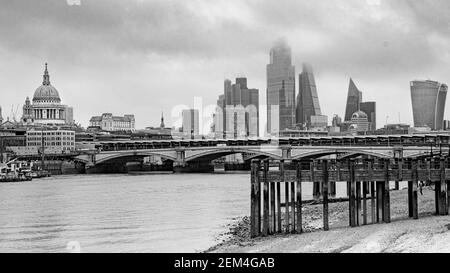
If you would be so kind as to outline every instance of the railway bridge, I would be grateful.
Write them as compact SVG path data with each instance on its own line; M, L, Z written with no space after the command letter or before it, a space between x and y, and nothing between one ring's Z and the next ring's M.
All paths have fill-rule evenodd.
M233 154L242 153L246 154L246 160L270 158L268 159L290 161L295 160L325 158L334 158L338 160L354 158L385 158L390 159L413 158L425 158L449 153L449 134L435 135L377 136L341 137L293 138L269 139L217 140L165 140L161 141L141 140L112 141L79 143L79 147L88 147L84 149L79 149L79 153L72 159L85 163L87 169L103 168L112 164L116 167L131 161L141 160L145 157L154 156L160 157L167 164L173 166L174 172L210 172L214 170L212 161L221 157Z

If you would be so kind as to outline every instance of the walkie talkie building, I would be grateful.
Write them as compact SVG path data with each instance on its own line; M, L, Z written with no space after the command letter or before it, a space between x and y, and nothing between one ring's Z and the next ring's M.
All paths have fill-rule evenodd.
M423 127L427 126L434 130L443 130L443 120L445 108L446 97L448 89L448 85L433 81L427 80L425 81L413 81L410 83L414 125L416 127Z

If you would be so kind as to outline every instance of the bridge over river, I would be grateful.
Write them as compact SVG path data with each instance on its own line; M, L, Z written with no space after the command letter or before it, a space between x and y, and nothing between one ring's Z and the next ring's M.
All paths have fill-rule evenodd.
M266 159L290 161L295 160L326 158L333 158L339 160L354 158L387 158L391 159L414 158L425 158L449 153L450 134L431 134L427 135L360 136L322 137L274 138L237 139L191 140L134 140L90 142L77 142L77 152L63 155L50 155L54 157L64 157L85 164L87 170L117 169L129 162L135 162L141 160L145 157L154 156L160 157L166 164L172 166L175 172L209 172L215 170L212 161L227 155L242 153L246 155L245 159L248 163L253 159Z

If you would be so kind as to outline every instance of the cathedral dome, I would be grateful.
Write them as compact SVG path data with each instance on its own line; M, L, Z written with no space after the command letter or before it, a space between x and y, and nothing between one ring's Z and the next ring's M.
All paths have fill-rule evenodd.
M59 94L55 87L53 87L50 83L49 76L47 68L47 64L45 64L45 70L43 78L43 82L41 86L37 88L34 94L33 99L33 103L35 102L48 103L60 103L61 101Z

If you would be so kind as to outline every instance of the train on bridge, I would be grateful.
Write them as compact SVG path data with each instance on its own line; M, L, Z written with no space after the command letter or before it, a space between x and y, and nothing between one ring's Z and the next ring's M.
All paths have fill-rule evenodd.
M391 135L343 136L313 137L281 138L259 138L237 139L217 139L173 140L120 140L92 142L77 142L77 150L93 150L106 151L152 149L159 149L185 147L191 148L191 147L246 146L344 146L348 147L353 146L389 147L394 146L434 147L449 147L450 143L450 134L425 134L421 135Z

